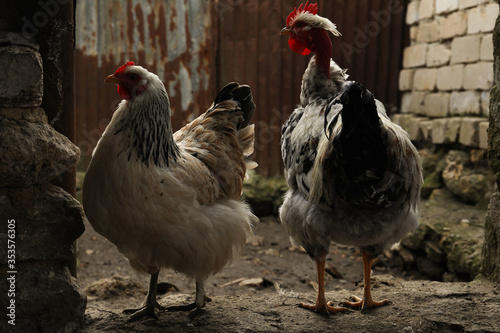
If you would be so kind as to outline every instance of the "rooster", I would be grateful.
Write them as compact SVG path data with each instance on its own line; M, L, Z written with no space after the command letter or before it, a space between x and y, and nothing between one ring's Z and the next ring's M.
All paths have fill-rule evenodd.
M289 36L289 46L295 52L304 55L314 53L303 76L299 104L282 127L281 150L289 189L280 208L280 218L294 244L302 247L316 263L318 279L318 296L315 304L299 304L300 307L321 313L334 313L345 311L347 307L364 309L386 305L388 300L374 301L371 295L370 283L371 267L374 259L386 248L391 246L418 225L419 193L422 181L420 158L406 132L389 120L384 107L366 88L355 82L346 81L347 75L331 58L332 45L328 33L339 35L335 25L329 20L318 15L318 5L306 3L304 7L300 6L290 13L281 34ZM364 294L362 299L355 297L354 302L343 302L343 307L333 307L332 302L326 303L324 292L324 268L331 241L361 248L364 267Z
M184 310L201 309L209 299L204 293L204 283L209 276L218 272L242 251L253 224L257 220L246 203L240 201L243 180L247 169L256 167L256 163L246 158L253 152L254 138L254 125L248 125L255 107L249 86L230 83L221 90L209 110L173 134L171 123L171 111L166 90L158 76L128 61L104 81L116 84L122 100L94 150L83 184L83 205L88 219L95 230L114 244L135 270L151 275L148 293L142 308L125 310L133 321L148 315L157 318L157 310ZM163 268L171 268L196 280L196 296L193 304L168 308L159 305L156 299L156 289L159 271Z

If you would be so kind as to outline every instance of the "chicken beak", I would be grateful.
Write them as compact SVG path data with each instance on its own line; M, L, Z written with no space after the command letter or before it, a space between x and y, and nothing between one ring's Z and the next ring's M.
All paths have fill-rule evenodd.
M113 75L115 74L112 74L108 76L104 79L104 82L109 83L120 84L121 81L117 78Z
M291 31L289 27L285 27L280 31L280 35L290 35Z

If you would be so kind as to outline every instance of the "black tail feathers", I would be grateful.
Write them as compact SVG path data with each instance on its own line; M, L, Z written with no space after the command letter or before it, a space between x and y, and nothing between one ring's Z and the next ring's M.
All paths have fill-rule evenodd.
M252 93L250 87L247 85L241 85L235 82L231 82L224 86L221 90L216 97L214 101L214 106L221 102L227 100L231 99L239 103L243 112L243 121L238 124L237 128L240 129L245 127L249 125L250 121L255 109L255 104L253 101Z

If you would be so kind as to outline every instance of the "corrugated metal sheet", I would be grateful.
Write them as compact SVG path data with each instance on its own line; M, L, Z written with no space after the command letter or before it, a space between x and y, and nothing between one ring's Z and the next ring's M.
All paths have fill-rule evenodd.
M118 96L109 86L104 86L103 79L126 60L133 60L157 73L165 83L174 109L173 126L177 129L209 106L219 88L231 80L249 84L252 88L257 107L253 120L257 126L255 159L259 164L259 172L267 176L282 172L279 144L281 125L298 102L301 79L309 58L297 55L288 48L287 39L279 34L289 12L301 2L297 0L221 0L217 1L185 0L168 1L152 0L147 2L128 0L99 1L79 0L77 8L77 56L76 73L77 141L84 155L88 155L119 101ZM349 0L341 1L319 0L319 14L331 19L342 33L342 37L333 37L333 58L342 68L347 68L351 78L363 83L390 108L399 105L398 81L403 47L408 43L405 22L406 0Z
M202 112L210 105L215 94L216 24L213 20L214 4L209 1L194 1L182 0L170 1L152 0L148 1L126 0L95 1L90 0L78 0L76 11L76 58L75 71L77 123L77 142L82 150L81 168L85 168L89 160L91 151L111 117L119 101L115 88L103 82L104 78L115 71L118 66L130 60L156 73L165 84L172 104L174 128L178 128Z

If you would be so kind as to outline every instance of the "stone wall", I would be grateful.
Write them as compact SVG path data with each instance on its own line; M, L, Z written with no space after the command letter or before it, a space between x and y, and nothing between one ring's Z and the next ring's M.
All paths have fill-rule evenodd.
M494 56L495 62L494 71L495 85L491 91L490 104L490 110L488 135L489 139L489 155L490 165L496 177L497 184L500 188L500 89L500 15L498 15L493 37L494 43ZM500 192L496 192L491 197L488 214L486 218L485 229L485 240L482 253L483 259L483 273L495 281L500 283Z
M71 273L75 256L75 240L84 232L83 211L79 203L67 192L55 184L61 184L79 160L80 150L66 137L54 129L55 120L63 118L61 106L68 100L72 101L72 85L65 82L55 87L61 94L47 93L47 86L54 85L62 75L51 70L53 64L62 61L64 52L73 52L72 44L58 49L52 42L50 51L42 51L45 38L39 43L36 38L28 38L21 31L21 18L46 17L45 25L37 24L37 28L57 39L62 29L59 23L65 20L72 22L72 9L67 7L68 17L55 13L55 6L50 7L53 26L48 23L48 15L41 11L29 14L24 11L39 9L36 5L21 1L7 6L0 16L0 66L3 70L0 82L0 276L0 306L4 315L0 318L0 332L76 332L83 321L86 304L86 298ZM50 117L51 112L58 117ZM67 72L73 69L64 68Z
M493 84L493 50L492 33L498 12L498 4L491 0L414 0L409 3L406 20L410 28L411 45L404 50L403 59L403 69L400 73L400 89L403 93L401 105L402 114L396 115L394 120L408 130L413 140L425 140L437 144L449 144L458 143L466 147L486 149L489 107L489 91Z

